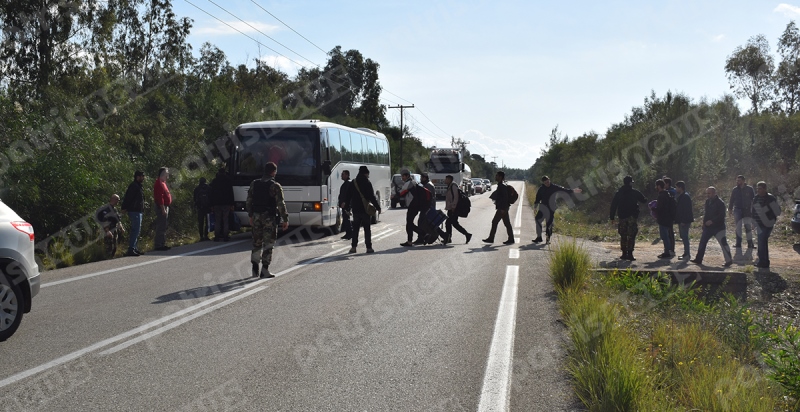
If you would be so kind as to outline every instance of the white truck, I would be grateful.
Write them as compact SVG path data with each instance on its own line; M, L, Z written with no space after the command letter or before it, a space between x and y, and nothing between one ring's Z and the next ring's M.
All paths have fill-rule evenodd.
M468 195L472 194L471 170L464 160L461 152L456 148L439 149L433 148L430 155L430 160L427 165L429 177L435 188L437 198L444 198L447 187L445 183L445 176L452 175L455 183Z

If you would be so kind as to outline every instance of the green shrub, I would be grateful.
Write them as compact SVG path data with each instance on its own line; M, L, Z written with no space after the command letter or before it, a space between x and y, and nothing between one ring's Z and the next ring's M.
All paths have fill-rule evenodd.
M550 257L550 276L556 288L557 292L561 294L582 289L583 288L589 276L591 268L591 260L587 251L582 247L578 246L576 241L573 239L557 243Z
M782 385L787 392L795 401L795 408L800 410L800 327L789 325L784 327L779 327L773 331L765 334L766 340L772 346L763 353L764 361L772 370L769 375L770 378Z

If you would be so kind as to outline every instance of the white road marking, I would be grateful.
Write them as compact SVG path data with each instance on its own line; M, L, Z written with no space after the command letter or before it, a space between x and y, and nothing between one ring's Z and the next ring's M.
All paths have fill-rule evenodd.
M514 223L514 227L521 227L522 212L523 206L523 199L525 199L525 185L523 181L522 188L519 194L519 198L517 206L517 211Z
M517 296L519 272L519 266L508 265L505 279L488 360L478 410L479 412L496 411L508 411L510 404L510 384L512 368Z
M146 324L73 352L30 369L15 374L0 381L0 388L13 384L34 375L64 364L93 352L174 320L204 307L229 298L237 294L242 294L227 302L222 302L214 308L219 308L265 288L266 286L261 287L253 291L241 293L269 281L265 279L247 284L240 289L235 289L164 317L151 321ZM348 247L339 248L324 255L304 263L295 265L283 271L276 274L276 276L284 275L301 267L320 262L333 255L350 249ZM130 266L128 267L136 267L154 263L192 254L200 253L203 251L195 251L190 253L165 258ZM392 235L397 231L390 229L375 235L375 241ZM173 326L167 325L157 331L163 332L185 322L177 323ZM232 242L206 250L206 251L239 243L246 241ZM91 274L97 276L113 271L107 271ZM140 337L130 341L135 343L144 340ZM213 308L209 308L200 312L204 314L210 312ZM155 336L154 331L143 336ZM191 314L190 319L198 317ZM125 347L130 346L126 342Z
M511 248L513 249L509 249L509 258L512 259L518 259L520 255L520 253L519 249L515 248Z
M251 240L240 240L242 241L230 242L216 246L184 253L177 255L165 257L153 260L125 266L117 268L88 274L53 282L43 283L40 288L44 288L77 281L99 276L118 272L134 268L145 266L170 260L182 257L189 256L219 249L250 241Z

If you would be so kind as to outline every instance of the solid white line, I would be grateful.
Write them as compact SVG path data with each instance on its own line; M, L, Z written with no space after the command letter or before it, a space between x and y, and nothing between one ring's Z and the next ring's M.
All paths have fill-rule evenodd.
M250 241L248 240L240 240L242 241L230 242L216 246L184 253L177 255L165 257L153 260L125 266L113 269L97 272L57 281L45 283L41 285L41 288L49 287L81 280L117 272L129 269L145 266L170 260L182 257L189 256L219 249Z
M522 188L520 191L518 204L517 207L517 212L515 217L514 226L515 227L521 227L521 223L523 204L523 199L525 199L525 184L523 180Z
M154 330L106 350L100 353L100 355L109 355L115 353L133 345L165 332L204 315L251 295L267 289L267 286L262 286L219 303L213 306L194 313L188 316Z
M513 249L509 249L509 258L514 259L518 259L520 255L520 253L519 249L515 248L511 248Z
M510 384L513 356L513 351L519 270L519 266L507 266L506 275L488 360L478 410L479 412L492 411L508 411L510 404Z

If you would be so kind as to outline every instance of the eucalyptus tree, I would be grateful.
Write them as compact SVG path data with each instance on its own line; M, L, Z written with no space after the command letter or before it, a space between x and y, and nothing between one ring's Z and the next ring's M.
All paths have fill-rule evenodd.
M754 113L758 114L766 103L771 99L774 86L774 59L770 54L769 44L764 35L760 34L750 38L744 46L738 46L726 60L725 69L730 86L737 97L750 99Z

